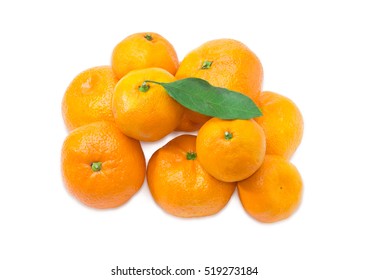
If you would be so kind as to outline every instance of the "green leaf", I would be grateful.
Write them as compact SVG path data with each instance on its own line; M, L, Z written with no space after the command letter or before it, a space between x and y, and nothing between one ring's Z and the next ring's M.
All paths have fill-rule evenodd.
M208 116L217 117L223 119L249 119L262 116L261 112L254 102L248 97L238 92L232 91L225 88L215 87L203 79L197 78L184 78L186 79L179 80L169 83L165 83L147 80L146 82L156 83L164 87L168 94L178 102L191 110Z

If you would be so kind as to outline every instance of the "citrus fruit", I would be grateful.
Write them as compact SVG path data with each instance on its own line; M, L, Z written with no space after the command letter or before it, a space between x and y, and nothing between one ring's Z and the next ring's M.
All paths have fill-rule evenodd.
M187 108L184 108L184 111L181 120L175 130L178 131L182 131L189 132L198 131L204 123L210 119L211 117L193 111Z
M226 205L233 193L235 188L236 183L226 183L217 180L207 173L201 166L198 161L196 151L196 136L190 135L182 135L175 138L154 153L148 162L147 177L149 188L156 203L165 211L173 215L181 217L197 217L213 215L218 212Z
M136 33L127 37L115 46L112 56L112 67L114 72L119 79L132 70L155 67L163 68L174 75L176 73L178 66L178 58L175 50L169 41L157 33L151 32L145 32L143 33Z
M265 154L265 137L262 128L253 120L224 120L216 118L212 118L202 126L198 133L196 144L199 161L205 170L217 179L226 182L233 182L242 180L253 174L262 164Z
M140 188L144 181L145 175L145 158L139 142L124 135L113 123L103 121L89 124L80 127L72 131L65 140L62 149L62 173L64 181L69 192L86 205L95 208L111 208L120 206L130 199Z
M263 116L255 119L258 124L262 127L265 133L267 146L266 151L267 154L273 154L282 156L289 160L298 147L301 142L303 134L303 118L297 106L288 98L273 92L265 91L261 93L258 104Z
M238 182L238 191L241 202L245 211L255 219L261 222L268 223L276 222L288 218L295 212L299 205L301 200L303 184L302 179L296 167L281 156L273 155L266 155L262 166L251 176L245 180Z
M172 132L179 123L183 112L183 107L168 95L162 86L144 81L153 80L159 82L171 82L175 80L174 76L165 70L158 68L145 68L147 69L134 70L129 73L118 82L114 91L113 98L112 107L116 122L120 129L127 135L133 138L144 141L155 141L160 139Z
M239 92L248 96L256 102L262 87L263 75L262 64L256 55L245 45L237 40L229 39L217 39L205 43L187 54L181 63L176 74L176 79L181 79L189 77L196 77L206 80L214 86L220 87ZM210 118L193 111L186 109L182 121L176 130L190 131L197 130L205 122Z
M92 122L101 121L114 121L113 114L111 108L111 102L114 88L117 82L117 80L110 66L98 66L84 71L77 75L70 84L64 95L62 103L62 110L64 121L68 130L72 130L78 127Z

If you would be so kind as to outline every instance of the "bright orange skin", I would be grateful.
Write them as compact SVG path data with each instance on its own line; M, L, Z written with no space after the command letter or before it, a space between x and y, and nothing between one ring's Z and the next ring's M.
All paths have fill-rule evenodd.
M240 42L232 39L220 39L207 42L187 54L181 63L176 74L176 79L181 79L189 77L196 77L204 79L214 86L222 87L242 93L256 101L262 88L263 74L262 64L258 58L247 46ZM210 117L205 116L187 109L183 116L183 120L177 130L192 131L199 129ZM203 61L208 61L212 62L211 66L207 69L202 69Z
M266 155L264 162L260 168L250 177L238 183L238 193L242 204L246 212L251 215L254 219L264 223L270 223L280 221L289 217L296 211L300 203L302 197L303 185L302 179L296 167L281 156L271 155Z
M216 118L212 118L202 126L198 133L196 145L198 154L198 159L205 170L214 177L219 180L227 182L235 182L245 179L253 174L261 165L264 159L266 146L264 133L260 126L253 120L223 120ZM231 139L226 139L226 132L233 134Z
M62 103L62 111L65 124L69 131L83 125L98 121L114 121L113 114L111 108L111 101L115 85L118 81L115 76L110 66L99 66L84 71L75 77L65 92Z
M198 131L204 123L210 119L211 117L195 112L187 108L184 108L184 112L182 116L182 118L179 124L176 128L175 130L178 131L182 131L189 132Z
M157 204L168 213L180 217L199 217L212 215L224 208L234 191L236 184L222 182L217 180L211 176L202 168L197 159L187 159L187 152L196 152L196 136L190 135L181 135L172 140L153 154L148 164L147 175L148 184L153 197Z
M114 47L111 62L112 60L112 67L114 72L119 79L132 70L156 67L162 68L174 75L176 72L179 64L177 54L172 44L159 34L152 32L144 32L142 33L136 33L127 37ZM144 37L149 34L153 40L149 40Z
M280 155L287 159L290 159L300 144L302 139L304 124L302 115L297 106L288 98L273 92L265 91L261 93L259 100L259 106L264 116L255 119L258 124L262 127L265 133L266 137L267 148L266 153L269 154Z
M159 68L146 68L148 69L135 70L130 72L119 81L114 91L112 106L116 122L120 129L127 135L138 140L147 141L155 141L160 139L172 132L179 123L183 112L183 107L168 95L162 86L152 83L147 83L150 87L147 92L140 92L139 87L147 80L151 80L161 82L172 82L176 79L168 72Z
M117 207L128 201L140 188L144 181L145 175L145 158L139 142L124 135L113 123L107 122L96 122L78 128L72 131L65 140L62 149L62 173L65 184L69 192L73 195L81 202L90 207L103 209ZM92 171L91 163L102 162L101 171Z

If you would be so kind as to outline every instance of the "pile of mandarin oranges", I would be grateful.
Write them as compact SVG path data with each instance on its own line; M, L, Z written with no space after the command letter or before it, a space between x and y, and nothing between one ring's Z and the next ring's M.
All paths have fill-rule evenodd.
M296 211L301 201L303 186L300 174L290 160L302 140L303 130L303 118L297 106L288 98L277 93L262 90L263 69L259 58L242 42L231 39L220 39L209 41L192 50L180 62L172 44L159 34L152 32L131 34L115 46L112 52L110 65L93 67L78 74L66 89L62 103L62 111L64 122L69 133L63 144L61 155L62 174L66 188L74 197L87 206L102 209L119 207L134 196L146 180L153 199L165 212L178 217L198 217L214 215L224 208L236 189L243 208L250 216L260 222L271 223L286 219ZM161 85L150 81L169 83L191 77L203 79L213 86L227 89L248 96L260 109L262 116L249 119L223 119L193 111L173 99ZM160 140L175 131L183 132L158 149L147 162L140 142L152 142Z

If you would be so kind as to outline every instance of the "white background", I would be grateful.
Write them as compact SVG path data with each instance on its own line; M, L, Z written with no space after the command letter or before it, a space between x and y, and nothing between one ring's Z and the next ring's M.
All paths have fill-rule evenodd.
M250 279L369 279L368 262L369 167L368 104L369 45L368 40L369 12L364 1L240 1L73 1L73 5L62 1L0 1L0 120L1 124L0 167L0 257L0 279L113 279L109 271L116 266L154 267L191 268L204 270L204 266L258 266L259 275ZM301 109L306 124L303 142L292 160L304 178L304 194L302 206L293 217L283 222L267 225L252 220L243 210L236 193L223 211L209 218L183 219L172 217L162 211L153 201L146 185L124 206L114 210L98 211L83 206L66 192L60 175L60 148L67 134L61 115L61 100L66 88L75 75L90 67L109 64L112 48L127 35L143 31L158 32L172 42L181 60L187 52L208 40L227 37L239 40L248 45L261 59L265 72L264 89L278 92L291 98ZM158 143L143 145L148 160L153 151L169 140L171 136ZM243 276L218 276L208 277L198 274L187 279L248 279ZM131 277L125 279L165 279L161 277Z

